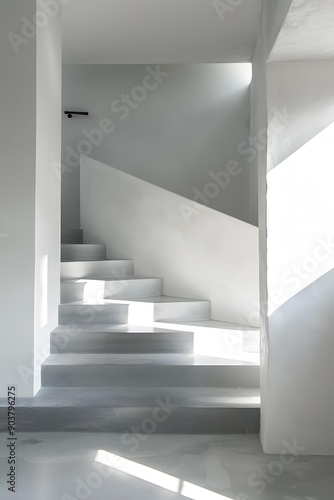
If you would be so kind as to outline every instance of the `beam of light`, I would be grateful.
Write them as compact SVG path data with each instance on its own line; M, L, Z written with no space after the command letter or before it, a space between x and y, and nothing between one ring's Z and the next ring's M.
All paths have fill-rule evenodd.
M132 476L173 492L178 493L180 486L180 480L177 478L162 472L143 465L129 460L122 457L103 450L98 450L95 461Z
M140 298L138 298L138 302L130 302L129 307L128 320L129 324L142 325L147 325L151 324L154 320L154 304L147 302L140 302Z
M232 499L227 497L185 481L147 466L140 464L103 450L98 450L95 459L95 461L119 471L167 490L181 495L192 500L230 500Z
M201 487L189 482L181 481L181 488L179 493L183 496L190 499L195 500L232 500L227 497Z
M334 268L334 228L333 224L334 200L332 189L334 179L333 160L334 124L331 124L284 161L268 173L267 177L268 189L268 213L267 217L268 233L268 275L270 315L281 305L329 271Z

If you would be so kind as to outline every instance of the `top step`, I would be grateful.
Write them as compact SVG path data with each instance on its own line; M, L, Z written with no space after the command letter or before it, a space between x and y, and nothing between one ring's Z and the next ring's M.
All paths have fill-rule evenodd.
M61 230L61 243L64 244L82 244L83 242L83 230L79 229L65 229Z

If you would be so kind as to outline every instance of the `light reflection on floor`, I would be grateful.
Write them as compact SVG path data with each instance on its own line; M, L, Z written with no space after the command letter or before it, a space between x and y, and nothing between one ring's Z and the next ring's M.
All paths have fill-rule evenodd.
M179 500L187 498L210 500L210 492L216 493L211 498L239 500L332 500L334 489L334 457L300 457L285 465L283 471L275 478L272 473L275 469L272 465L277 457L263 455L258 436L179 436L159 435L141 436L140 445L135 453L131 453L121 441L121 436L116 434L62 433L29 433L19 434L18 447L18 478L16 494L8 493L4 479L8 471L6 444L6 435L0 433L0 500L89 500ZM127 459L127 463L146 466L140 470L147 472L153 469L156 473L149 474L144 480L116 468L106 466L95 461L99 449ZM160 480L169 477L175 491L169 491L149 480L150 477ZM268 477L265 483L265 491L259 494L259 477Z

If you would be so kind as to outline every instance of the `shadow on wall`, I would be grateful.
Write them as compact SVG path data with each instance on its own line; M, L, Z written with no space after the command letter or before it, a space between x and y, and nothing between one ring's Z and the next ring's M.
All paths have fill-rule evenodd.
M231 161L237 161L243 170L221 195L210 200L210 207L249 222L249 181L248 154L240 150L240 145L249 142L249 87L252 74L251 64L238 64L138 65L81 65L65 66L63 73L63 106L75 109L88 109L90 114L89 118L63 118L62 191L62 228L79 227L79 189L80 175L79 170L80 154L91 157L104 163L116 165L125 172L191 199L195 196L194 190L202 190L210 178L210 172L220 172Z
M258 326L258 274L259 270L258 257L258 229L251 225L127 174L89 158L82 157L81 172L81 221L87 242L107 243L107 258L127 258L134 259L137 276L152 276L164 278L164 294L168 295L211 300L212 306L212 318L233 323Z

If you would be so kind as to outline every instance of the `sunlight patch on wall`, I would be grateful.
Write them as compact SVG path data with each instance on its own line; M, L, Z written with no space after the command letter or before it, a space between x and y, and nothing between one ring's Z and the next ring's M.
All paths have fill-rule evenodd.
M267 224L268 230L268 278L269 314L271 314L281 305L327 272L334 268L334 225L333 221L334 207L333 187L334 183L334 123L325 129L279 165L267 174L268 190L267 196L268 202Z

